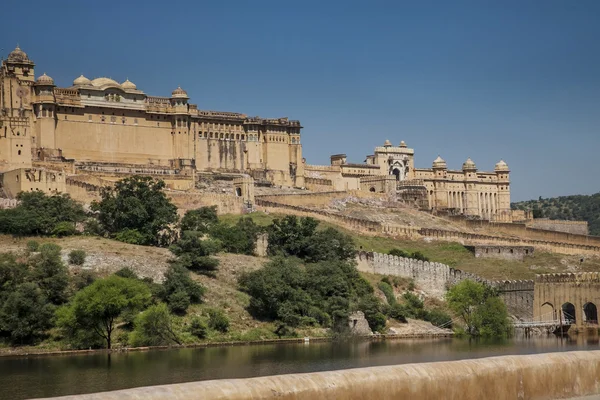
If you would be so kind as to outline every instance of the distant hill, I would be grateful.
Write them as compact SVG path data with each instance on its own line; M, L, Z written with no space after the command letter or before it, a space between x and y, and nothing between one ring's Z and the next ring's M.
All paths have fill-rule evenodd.
M568 220L583 220L588 222L590 235L600 235L600 192L592 195L582 195L564 196L544 199L541 197L537 200L533 200L511 203L511 209L528 210L533 210L534 218L544 218Z

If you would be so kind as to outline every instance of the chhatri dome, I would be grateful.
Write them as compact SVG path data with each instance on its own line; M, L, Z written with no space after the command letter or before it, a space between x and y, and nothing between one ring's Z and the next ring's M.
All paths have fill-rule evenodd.
M92 80L91 83L94 87L98 87L111 86L121 88L121 85L113 79L105 77L101 77Z
M188 97L187 92L184 90L179 86L178 87L178 88L173 91L172 94L172 98L183 98L187 99Z
M25 52L21 50L19 46L17 44L17 47L9 54L7 62L26 63L31 63L31 60L30 60Z
M468 170L476 170L476 166L474 162L473 162L471 158L469 158L463 163L462 167L463 171Z
M45 73L39 77L38 78L36 81L36 84L39 85L43 85L54 86L54 80L49 76Z
M407 146L405 142L405 141L402 140L400 143L399 147L404 148L408 147Z
M495 171L504 171L508 172L509 170L509 168L505 161L501 160L495 165Z
M135 84L127 79L126 80L126 81L121 84L121 86L123 89L132 90L136 90L137 88Z
M433 168L447 168L447 165L445 160L443 159L438 155L438 156L433 162Z
M73 81L73 86L89 86L92 84L90 80L83 75L81 75Z
M391 147L392 145L392 143L390 141L386 139L384 143L384 147Z

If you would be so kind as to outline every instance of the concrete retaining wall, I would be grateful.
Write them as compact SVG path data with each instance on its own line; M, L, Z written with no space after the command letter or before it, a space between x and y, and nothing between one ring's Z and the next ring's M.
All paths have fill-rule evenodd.
M581 351L530 355L508 356L456 361L363 368L302 374L283 375L245 379L216 380L140 388L86 395L61 397L62 400L72 399L91 400L176 399L181 400L196 399L231 400L254 399L302 400L329 399L349 400L380 399L447 399L451 400L492 399L554 399L600 394L600 351Z

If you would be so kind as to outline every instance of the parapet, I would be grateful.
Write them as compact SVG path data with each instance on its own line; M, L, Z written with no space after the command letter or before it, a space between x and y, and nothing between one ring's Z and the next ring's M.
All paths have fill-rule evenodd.
M542 274L536 275L535 280L536 283L586 283L584 282L593 283L600 283L600 272L582 272L580 273L566 273L546 274Z

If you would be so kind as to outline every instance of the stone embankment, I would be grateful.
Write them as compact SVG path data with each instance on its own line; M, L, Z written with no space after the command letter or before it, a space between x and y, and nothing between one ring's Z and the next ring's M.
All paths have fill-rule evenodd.
M149 400L169 398L183 400L192 399L235 400L258 399L302 400L327 399L361 400L366 399L454 399L459 400L500 399L556 399L600 394L600 351L581 351L496 357L456 361L374 367L300 374L279 375L246 379L227 379L145 387L93 394L61 397L62 400L115 400L142 399Z

